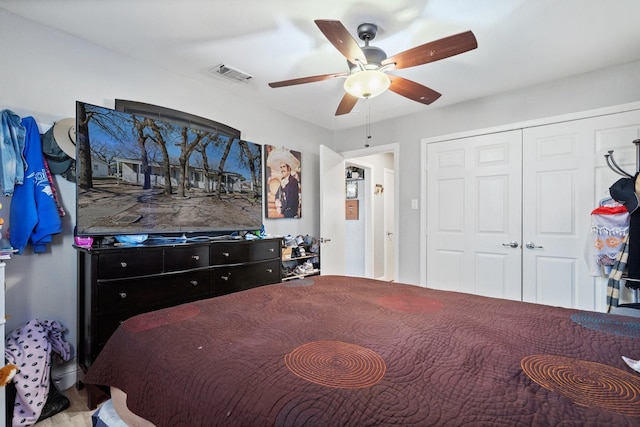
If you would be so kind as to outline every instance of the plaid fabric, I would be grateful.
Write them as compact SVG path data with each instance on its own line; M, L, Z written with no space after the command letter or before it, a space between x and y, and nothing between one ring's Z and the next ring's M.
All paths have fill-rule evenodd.
M624 237L622 245L611 270L607 286L607 303L608 307L607 312L610 312L611 308L618 306L620 294L620 283L622 276L625 271L627 266L629 243L628 235Z

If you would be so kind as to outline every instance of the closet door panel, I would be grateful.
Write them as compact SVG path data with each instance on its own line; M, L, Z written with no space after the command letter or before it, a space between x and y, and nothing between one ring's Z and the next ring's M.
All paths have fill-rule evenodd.
M461 292L466 292L471 293L472 289L469 281L466 280L465 267L465 252L460 250L448 250L443 248L433 249L432 256L433 258L429 264L435 267L431 271L431 280L432 284L427 287L446 290L457 290Z
M575 287L582 285L576 279L579 274L580 264L581 260L571 257L564 258L560 256L554 256L548 257L539 255L533 258L535 262L535 276L537 279L534 286L527 286L524 291L526 301L555 306L569 307L574 307L575 296L580 290ZM529 274L528 271L523 274Z
M594 177L593 164L594 160L593 125L588 119L525 129L523 137L523 177L523 301L591 310L595 308L593 279L589 276L584 259L584 249L586 234L589 229L594 187Z
M596 189L596 197L593 202L597 205L600 200L609 196L608 188L616 181L622 177L611 170L606 164L605 155L613 149L613 157L618 165L631 174L638 170L635 145L633 141L640 138L640 110L618 114L606 117L609 124L594 130L595 145Z
M608 189L613 183L622 177L611 170L606 164L605 157L609 150L613 150L613 157L618 165L628 173L633 174L638 168L634 140L640 139L640 111L631 111L607 116L607 123L598 127L594 130L595 146L595 197L593 203L594 208L602 199L610 197ZM606 296L607 279L599 276L596 280L596 306L598 311L607 311ZM627 303L634 302L635 295L627 287L622 287L620 294L620 303Z
M427 189L427 287L451 290L521 300L521 252L519 246L521 231L521 131L513 131L434 143L427 147L428 180Z
M438 214L437 219L437 227L439 232L456 234L460 235L464 233L465 203L465 181L462 177L452 179L443 179L437 183L437 210Z

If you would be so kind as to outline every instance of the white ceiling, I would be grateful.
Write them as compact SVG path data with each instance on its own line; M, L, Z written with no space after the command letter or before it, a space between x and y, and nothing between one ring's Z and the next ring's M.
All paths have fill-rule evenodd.
M339 129L365 125L368 115L371 122L432 109L500 92L537 84L612 66L640 60L640 0L271 0L0 0L0 7L25 18L69 33L114 51L152 63L156 66L215 87L224 88L250 100L329 129ZM415 46L468 30L473 31L478 41L478 49L436 62L392 72L441 92L443 96L429 106L415 102L389 91L374 99L360 100L349 115L335 117L335 111L343 95L342 78L275 89L268 86L269 82L348 71L346 60L326 39L314 23L315 19L339 19L358 41L356 30L359 23L372 22L379 26L378 36L371 44L380 47L390 56ZM237 83L212 74L208 70L221 63L254 76L248 83Z

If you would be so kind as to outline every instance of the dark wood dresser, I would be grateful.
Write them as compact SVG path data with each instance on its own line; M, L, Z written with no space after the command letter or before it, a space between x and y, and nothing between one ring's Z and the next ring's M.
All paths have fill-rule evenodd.
M78 363L84 372L89 368L110 336L124 320L138 314L187 302L226 294L281 281L281 239L262 239L258 240L217 240L213 241L129 246L110 246L85 249L78 247Z

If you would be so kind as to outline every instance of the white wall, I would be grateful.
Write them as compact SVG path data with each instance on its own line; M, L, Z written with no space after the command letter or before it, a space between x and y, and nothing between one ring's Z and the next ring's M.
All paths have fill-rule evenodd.
M373 150L376 146L394 143L399 143L399 168L394 175L400 192L396 196L400 205L397 220L399 224L398 280L402 282L420 284L420 264L425 261L420 259L420 210L411 210L411 199L420 199L421 191L420 173L421 161L421 138L432 137L490 127L640 101L640 86L637 81L640 74L640 61L629 64L581 75L566 79L446 107L438 108L436 102L422 113L372 124L370 128L371 139L367 141ZM341 148L342 152L362 149L364 128L352 128L334 133L334 145Z
M258 143L285 147L302 152L303 188L303 210L301 219L265 220L266 232L277 235L292 234L319 235L319 145L332 139L329 131L289 117L265 107L253 104L250 99L242 99L229 95L223 88L209 87L146 65L132 58L124 57L69 35L34 24L0 9L0 54L3 59L0 68L0 109L10 109L22 117L31 116L47 127L57 120L75 116L75 101L79 100L111 108L116 98L145 102L191 113L221 122L240 130L243 138ZM67 215L63 220L63 234L55 236L47 254L34 254L29 247L22 256L15 256L7 264L6 296L8 332L34 318L58 320L69 329L66 337L74 346L77 341L77 326L76 251L72 248L75 219L75 185L60 178L56 182ZM9 223L9 200L4 200L0 215Z

